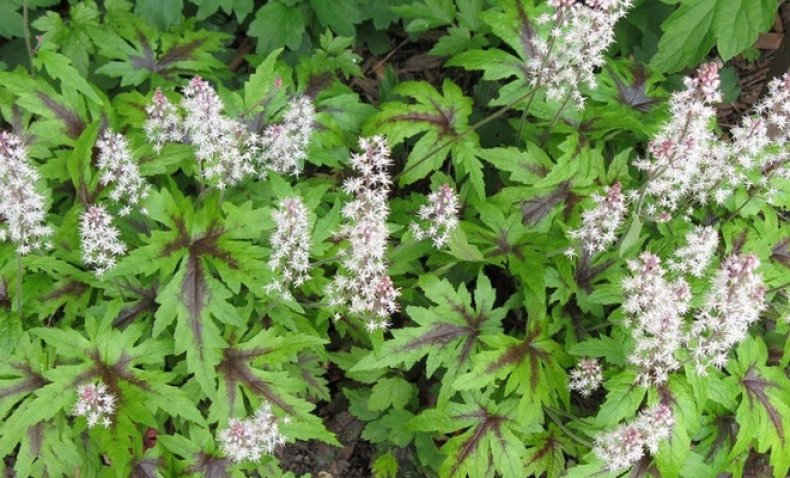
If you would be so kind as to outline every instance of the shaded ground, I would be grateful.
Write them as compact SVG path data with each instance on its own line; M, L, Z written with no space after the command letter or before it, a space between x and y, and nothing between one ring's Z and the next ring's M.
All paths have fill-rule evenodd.
M280 450L278 457L283 470L294 472L298 476L309 472L316 478L368 478L373 475L370 470L373 456L375 452L373 445L359 437L364 427L364 423L358 420L346 411L343 410L328 418L328 430L333 431L344 446L340 448L333 447L313 440L306 442L298 442L288 445Z
M785 41L785 33L790 25L790 4L784 3L780 10L781 14L776 17L771 31L760 36L754 46L759 50L759 57L750 61L740 55L727 63L736 69L741 92L737 100L719 108L719 121L722 126L728 128L736 125L743 114L748 112L756 101L764 94L766 85L770 79L780 76L786 72L790 66L790 42Z

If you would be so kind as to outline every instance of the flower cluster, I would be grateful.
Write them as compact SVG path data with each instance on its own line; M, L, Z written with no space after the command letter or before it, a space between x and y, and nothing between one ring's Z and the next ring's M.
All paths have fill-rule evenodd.
M790 134L790 73L786 73L783 77L772 80L768 85L768 94L755 107L755 116L745 116L740 125L732 130L732 153L741 166L748 169L759 167L759 186L768 189L770 199L775 194L769 183L772 177L790 179L790 153L786 147Z
M130 213L133 206L137 206L147 196L149 187L145 180L141 176L137 164L133 161L127 140L123 135L107 130L96 143L99 153L97 162L101 175L101 184L106 185L114 183L115 187L110 194L111 199L117 203L122 204L119 214L124 216Z
M90 384L80 385L77 391L78 399L72 412L74 416L83 416L87 419L87 424L89 428L99 424L106 428L110 426L111 422L110 418L115 411L116 397L111 393L103 382L100 381L96 384Z
M719 240L717 231L709 226L705 227L697 226L685 236L686 245L675 251L675 260L670 262L670 267L674 270L684 274L689 274L695 277L702 277L704 273L711 261L715 253Z
M641 159L634 162L637 168L647 172L646 194L653 199L647 206L645 212L650 216L665 219L682 204L682 200L689 198L703 204L713 200L720 203L730 195L730 185L737 183L741 177L732 162L728 160L729 150L726 144L718 139L711 129L711 125L715 118L714 104L720 101L718 67L714 62L700 67L695 76L685 79L686 90L673 94L670 103L670 119L648 145L651 159Z
M772 141L787 141L790 137L790 72L786 72L781 78L776 78L770 81L768 85L768 94L765 99L758 104L757 108L757 112L765 116L768 124L772 129L769 135Z
M83 255L83 262L88 266L93 268L96 275L101 276L115 265L116 257L122 255L126 252L126 247L120 239L120 231L112 223L113 217L101 206L91 206L80 216L80 232Z
M665 404L661 403L651 408L642 411L633 423L622 425L615 430L604 434L598 435L595 439L594 453L606 463L607 470L619 470L633 465L644 455L646 450L650 453L656 453L661 442L671 436L674 420L671 408Z
M176 106L171 103L161 90L157 88L154 94L151 104L146 108L147 120L144 126L147 138L154 143L154 148L158 153L164 144L170 142L181 142L184 138L184 132L181 126L181 116Z
M331 305L335 307L347 305L350 313L362 316L367 320L367 327L371 331L388 327L389 316L397 310L398 291L387 274L388 266L385 257L389 235L387 220L389 214L388 197L391 181L388 169L391 163L390 152L384 138L378 136L368 139L360 138L359 145L362 152L351 156L352 166L357 175L346 180L343 186L346 193L354 195L354 199L344 206L342 213L346 221L338 235L348 240L350 245L342 262L343 268L336 276L327 291Z
M233 419L229 421L228 427L221 431L218 437L222 448L225 455L235 462L250 461L258 461L265 454L271 454L278 447L285 443L285 437L280 433L277 418L273 415L270 404L263 404L254 416L245 420Z
M617 240L616 232L622 223L627 211L627 207L625 198L621 191L621 184L617 182L606 189L606 195L593 194L592 199L596 204L594 208L585 211L582 215L582 224L580 228L569 232L569 237L580 242L583 251L590 256L604 251Z
M721 368L726 364L728 352L733 346L745 338L748 327L759 319L760 313L766 309L765 296L765 287L761 275L755 272L760 261L753 255L732 255L724 260L713 281L712 290L708 293L704 305L696 314L688 339L690 354L698 373L704 373L710 364Z
M197 159L203 180L221 189L234 185L253 173L263 178L269 168L279 173L298 175L301 170L314 127L315 107L307 97L301 97L291 101L282 123L268 126L260 135L250 129L243 123L224 114L224 104L212 86L200 77L194 77L184 89L180 105L182 112L166 98L158 89L146 110L148 117L145 128L148 137L158 151L168 141L185 141L195 146Z
M577 367L571 371L568 387L571 391L576 391L584 397L588 397L594 391L600 387L603 381L602 367L596 358L587 358L579 361Z
M206 81L199 77L194 77L183 91L184 98L181 103L186 112L186 116L183 127L190 141L196 148L196 157L201 167L203 179L214 184L220 189L236 184L254 171L253 160L257 152L255 145L256 139L242 124L223 115L224 105L214 89Z
M278 278L266 288L271 292L276 292L290 299L289 286L300 287L307 278L310 266L309 259L311 240L309 228L308 211L300 197L294 197L281 200L279 204L279 209L272 212L276 228L270 239L272 251L269 261L269 266Z
M629 362L641 368L638 381L646 386L652 384L663 384L667 379L669 373L681 366L674 355L682 343L683 315L687 312L691 296L688 284L682 278L670 283L665 277L665 270L661 267L659 257L644 251L637 260L630 260L627 265L632 274L623 281L623 286L626 296L623 306L626 316L625 326L630 327L635 341L634 349L628 358Z
M447 242L449 235L458 225L458 215L459 203L456 192L447 184L441 186L439 190L428 195L428 204L419 208L418 215L424 224L412 222L410 226L416 240L431 239L436 247L440 248Z
M304 160L307 156L307 151L314 126L315 116L315 108L310 100L306 97L301 97L291 101L282 123L268 126L264 131L261 138L262 149L260 159L265 166L279 173L297 175L301 172Z
M36 190L35 185L39 178L37 171L30 165L26 149L21 138L8 132L0 132L0 225L4 221L4 227L0 227L0 241L9 240L16 243L18 252L23 255L37 249L49 248L48 238L53 231L45 223L45 210L44 197Z
M549 0L548 4L556 10L554 16L546 15L539 18L539 23L549 24L550 31L547 39L533 39L531 48L535 54L527 63L533 86L546 85L548 97L556 99L565 98L581 107L585 104L580 89L583 85L593 90L596 86L595 70L604 64L604 54L614 39L614 26L625 15L632 5L631 0L585 0L581 2L573 0Z

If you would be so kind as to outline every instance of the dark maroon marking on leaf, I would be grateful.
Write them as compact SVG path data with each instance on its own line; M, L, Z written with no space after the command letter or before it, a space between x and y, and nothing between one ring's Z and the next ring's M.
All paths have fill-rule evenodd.
M13 385L12 386L0 389L0 400L18 394L32 392L44 386L50 382L42 376L34 371L29 365L21 363L11 364L13 368L20 372L24 380Z
M6 309L10 309L11 305L10 298L8 294L8 285L5 278L0 278L0 308Z
M723 416L717 418L715 423L718 431L716 438L710 448L705 458L709 460L724 446L726 441L732 442L736 439L737 429L736 431L737 424L732 416Z
M568 191L567 195L564 199L564 205L563 216L566 221L569 220L574 210L576 205L580 203L583 198L572 191Z
M179 250L190 245L191 240L185 224L182 218L173 218L178 232L175 239L163 247L160 253L160 257L167 257Z
M567 197L570 190L570 181L565 181L557 186L555 190L548 194L523 201L521 205L523 218L522 221L524 225L531 226L535 226L550 213L553 208Z
M477 339L480 333L480 325L484 322L485 318L482 311L475 314L464 306L453 302L449 297L443 298L451 305L454 311L463 317L467 324L465 341L460 356L461 363L466 362Z
M71 382L71 386L76 386L86 381L100 378L107 386L110 391L116 396L119 401L123 400L123 392L119 385L119 380L123 380L142 389L150 392L151 390L147 382L139 378L134 374L134 370L130 365L133 357L124 352L115 364L110 365L103 362L100 354L98 350L94 349L86 351L87 356L90 358L93 364L89 369L75 377Z
M24 137L27 135L27 130L24 119L21 109L18 104L12 104L12 117L10 122L12 127L12 130L17 136ZM27 138L25 141L27 142Z
M411 113L393 116L389 121L418 121L430 123L441 127L441 135L449 135L452 131L452 118L448 118L443 112L437 114L417 113Z
M486 372L491 374L506 366L514 365L523 361L525 357L529 357L531 372L530 386L533 391L537 390L539 373L540 361L548 359L549 353L534 346L534 342L540 332L535 327L527 336L522 343L513 345L507 348L497 361L492 363L486 368Z
M188 43L175 45L162 55L157 61L154 67L154 71L159 73L168 71L168 67L173 63L193 59L192 54L198 48L203 45L204 41L203 39L197 39Z
M592 282L595 277L603 272L613 265L616 261L609 259L595 266L591 265L591 258L586 250L582 250L574 276L575 281L579 287L589 294L592 290Z
M436 345L444 346L457 339L465 337L466 339L461 355L461 362L465 362L479 333L479 328L484 319L482 313L475 315L465 307L459 304L454 303L451 298L445 296L444 299L452 306L453 310L463 317L467 324L466 326L450 323L445 323L435 324L427 333L415 338L396 350L397 351L413 350L421 348L425 346Z
M144 34L139 31L137 37L143 50L143 56L130 56L129 59L130 63L135 67L141 69L145 69L150 71L154 71L156 62L153 50Z
M78 297L84 293L87 289L87 285L81 282L75 280L67 283L44 296L40 299L47 301L54 300L66 296L73 296Z
M658 395L660 399L661 404L671 407L677 406L677 401L671 391L667 383L660 385L657 389Z
M297 358L297 365L301 373L302 379L311 387L320 391L321 385L307 368L308 367L304 366L307 361L315 357L311 354L300 354ZM317 395L319 394L314 394L310 393L317 398L321 398Z
M34 457L38 457L40 455L43 441L44 423L40 422L28 428L27 432L30 443L30 452Z
M205 478L228 478L229 476L228 469L231 463L227 459L220 457L212 456L202 452L197 455L195 463L186 471L189 473L198 473Z
M231 404L235 401L235 387L237 383L242 383L259 395L288 413L292 415L296 415L296 411L287 403L265 382L255 375L249 365L250 361L268 352L268 349L236 350L232 348L228 348L223 351L223 359L217 368L225 377L229 400Z
M78 139L85 128L84 123L75 112L62 105L44 93L42 92L37 92L37 96L42 103L49 109L60 119L64 122L68 136L73 139Z
M205 256L212 256L225 262L230 268L237 269L240 265L230 254L220 248L218 243L225 230L213 225L204 236L192 240L182 218L176 218L175 222L178 233L175 239L163 248L160 255L166 257L177 251L186 247L188 251L186 269L181 286L181 299L189 315L189 324L195 339L201 359L204 357L201 316L210 298L210 292L205 276L204 264L201 259Z
M456 459L449 476L455 476L460 466L478 447L480 442L486 435L489 431L493 431L499 436L502 417L490 415L486 409L479 409L476 413L463 415L455 418L476 418L480 419L480 423L476 427L474 432L464 444Z
M187 309L191 319L199 321L209 298L209 290L205 278L203 265L200 257L190 254L187 259L186 271L183 280L181 290L181 296L183 303Z
M778 242L773 248L771 258L777 262L787 267L790 267L790 236Z
M238 269L241 265L228 253L220 248L218 242L225 232L222 228L212 227L205 236L197 239L193 242L189 248L191 255L200 257L205 256L212 256L226 263L231 269Z
M461 325L446 323L441 323L433 326L427 333L416 338L409 342L399 349L400 351L407 350L412 350L424 347L430 345L437 345L444 346L456 339L464 336L468 333L468 329Z
M618 90L618 97L620 102L642 112L649 112L653 105L658 102L658 98L651 97L646 94L646 84L648 77L648 71L640 64L636 64L632 70L633 78L630 84L627 84L609 68L609 72L615 83Z
M455 116L455 110L452 106L445 110L434 99L430 98L429 99L430 102L436 111L436 112L440 114L443 119L443 122L448 126L445 128L443 128L443 134L448 134L452 132L452 126L454 122Z
M190 255L196 257L211 256L223 261L232 269L238 269L240 264L227 252L221 249L218 244L223 235L225 230L215 225L211 226L206 234L201 237L193 239L190 235L182 218L174 218L177 230L177 234L174 240L164 246L160 253L160 257L166 257L183 248L187 248Z
M527 245L526 243L518 244L511 244L508 239L508 229L500 229L498 233L495 237L496 248L484 254L486 258L494 258L509 254L512 254L520 260L524 259L522 247Z
M773 424L783 444L785 438L781 415L771 402L765 390L771 387L779 388L779 385L772 381L764 379L758 375L755 367L753 364L741 380L741 383L747 391L747 395L751 406L756 399L762 405Z
M521 25L520 39L526 58L530 59L538 56L537 50L535 46L535 31L533 28L528 16L525 11L521 2L517 0L516 5L518 14Z
M319 74L315 74L310 76L307 87L305 90L305 95L312 100L315 100L320 92L330 87L333 83L334 77L327 73L321 73Z
M142 459L134 463L130 474L130 478L155 478L158 476L157 471L161 464L161 459Z
M175 45L157 59L151 46L144 34L138 33L138 40L143 51L143 55L133 55L129 56L129 61L134 67L147 70L161 75L166 78L170 78L173 72L172 64L181 61L193 59L192 53L206 42L202 39L194 40L190 42Z
M202 324L201 319L203 311L208 302L210 294L205 280L202 262L200 258L190 254L187 259L187 268L183 280L181 290L181 299L189 314L189 324L196 342L200 359L204 359L204 344L202 334Z
M148 289L132 288L128 288L136 293L141 299L134 304L121 310L117 317L113 322L113 326L120 328L124 328L137 319L141 315L147 312L155 312L158 306L155 300L157 293L156 289L152 288Z
M542 447L535 453L529 461L528 464L531 464L537 462L550 452L553 452L555 448L560 448L559 443L553 436L550 436L544 443Z
M732 254L740 254L742 250L746 240L747 235L745 230L738 235L733 244L733 249Z

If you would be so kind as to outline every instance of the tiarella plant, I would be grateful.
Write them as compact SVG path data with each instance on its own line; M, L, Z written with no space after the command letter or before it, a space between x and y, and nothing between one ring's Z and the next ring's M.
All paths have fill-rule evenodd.
M771 26L780 2L733 0L340 0L332 4L311 0L69 1L19 0L0 7L0 101L0 455L7 476L225 477L410 476L449 478L596 477L786 477L790 471L790 307L790 147L790 72L766 77L759 99L725 118L720 105L736 96L735 71L755 56L754 40Z

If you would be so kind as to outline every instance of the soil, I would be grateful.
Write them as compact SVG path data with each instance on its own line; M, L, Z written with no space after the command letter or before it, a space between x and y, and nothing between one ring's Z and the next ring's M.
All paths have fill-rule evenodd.
M721 105L718 109L719 124L726 128L736 126L743 115L749 112L755 102L764 95L767 83L772 79L780 76L787 72L790 65L790 41L786 41L785 33L790 27L790 3L784 3L780 9L780 13L776 17L771 31L761 35L753 46L758 49L760 54L758 58L749 60L740 55L729 61L726 65L735 68L738 77L738 81L741 91L739 97L731 103Z
M358 420L345 410L336 411L342 400L338 399L319 410L319 416L328 413L336 413L327 418L327 428L336 435L339 441L343 444L342 448L335 447L313 440L305 442L301 441L283 447L278 454L281 468L286 471L290 471L299 476L306 474L314 478L368 478L372 476L371 465L375 450L373 445L360 437L365 424Z

